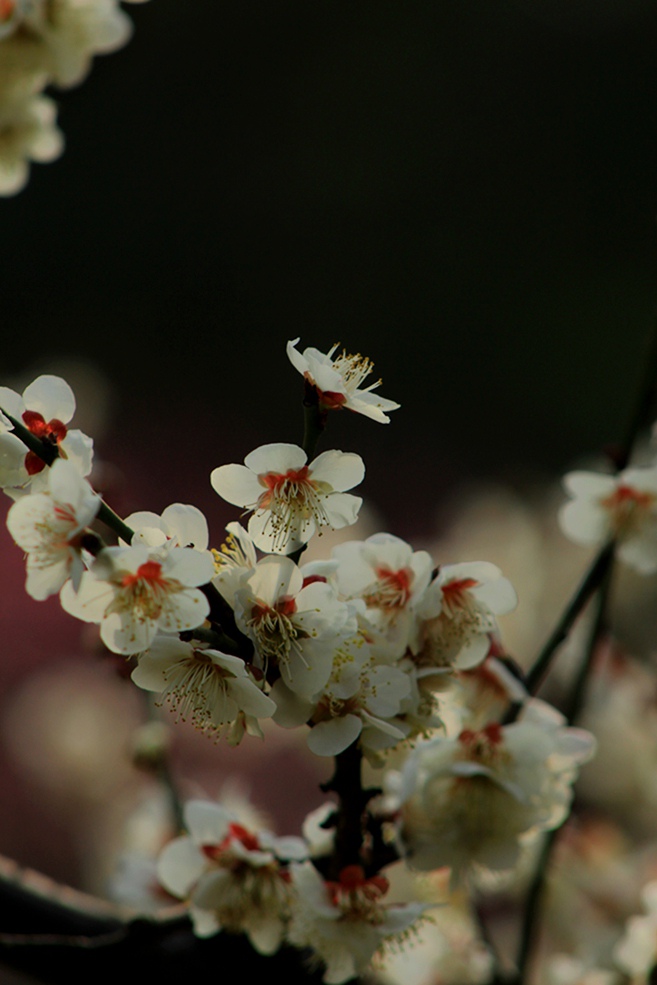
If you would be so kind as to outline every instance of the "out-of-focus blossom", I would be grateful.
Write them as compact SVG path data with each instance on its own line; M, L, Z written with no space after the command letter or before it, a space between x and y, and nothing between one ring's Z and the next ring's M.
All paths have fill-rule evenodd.
M327 966L322 980L329 985L339 985L366 971L375 953L383 947L399 945L407 937L413 925L427 908L424 903L386 904L381 900L388 888L388 880L382 876L367 878L359 865L346 866L340 873L338 881L325 881L311 862L291 865L292 882L295 893L287 938L297 947L308 948Z
M403 768L399 792L402 814L402 836L411 866L426 871L450 865L456 878L474 867L503 871L516 865L526 836L557 827L566 818L578 767L593 755L594 739L587 731L566 727L562 715L536 700L527 705L522 720L506 726L495 723L478 730L463 730L457 738L438 737L418 745Z
M651 973L657 964L657 882L653 881L645 886L642 895L642 900L647 913L630 917L622 937L615 947L614 956L617 965L632 978L633 985L645 985L651 979Z
M202 624L209 611L208 599L197 586L208 583L214 572L212 556L187 548L173 548L166 556L140 546L127 548L113 547L104 549L83 576L77 594L67 582L60 595L63 608L72 615L87 622L100 623L101 639L112 652L127 654L143 652L149 648L158 630L168 633L176 633L194 628Z
M27 553L27 575L26 590L33 598L41 600L58 592L70 577L74 591L79 588L84 569L82 557L81 536L98 512L100 500L89 484L68 461L58 459L48 471L48 491L23 497L13 504L7 516L7 526L16 543Z
M345 492L362 482L365 467L359 455L334 450L324 452L308 465L306 453L299 446L283 443L263 445L246 456L244 465L231 464L218 467L211 473L211 483L216 492L230 503L254 512L249 521L248 530L257 548L269 553L290 554L302 547L316 532L326 528L338 529L355 523L362 500Z
M564 487L571 498L559 511L559 520L562 530L571 540L584 545L601 545L613 538L617 543L617 554L622 561L642 574L657 572L657 467L644 468L628 468L616 476L582 471L571 472L564 477Z
M276 838L267 831L253 831L244 826L237 816L214 803L197 800L188 803L184 811L185 825L189 834L176 839L166 846L158 861L158 875L163 886L176 897L188 899L195 932L200 937L210 936L222 930L245 933L256 950L263 954L274 954L282 943L291 892L285 863L307 857L306 845L299 837Z
M146 690L159 693L181 720L189 720L199 729L210 734L219 734L226 728L229 743L234 745L239 742L243 734L241 722L250 734L262 735L258 725L258 719L271 717L276 708L275 702L265 695L248 673L243 660L201 645L190 644L175 637L160 636L155 639L146 653L141 655L138 666L132 672L132 681Z
M373 369L373 363L367 358L360 355L349 355L343 350L339 356L333 356L338 348L337 343L325 354L312 347L308 347L301 353L296 348L299 338L287 343L287 353L292 364L317 391L320 407L323 411L345 408L361 414L381 423L389 423L388 412L398 409L400 405L373 392L381 383L381 379L361 390L361 385Z
M0 196L14 195L24 188L29 178L30 162L46 163L55 160L62 153L64 144L63 136L56 124L56 105L50 98L39 95L21 95L10 98L0 99Z

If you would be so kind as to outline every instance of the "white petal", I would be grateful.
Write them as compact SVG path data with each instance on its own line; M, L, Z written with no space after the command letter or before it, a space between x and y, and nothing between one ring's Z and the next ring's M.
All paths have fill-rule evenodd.
M307 458L306 454L299 446L286 443L271 443L259 447L247 455L244 464L256 474L264 474L269 472L284 473L290 470L299 470L306 464Z
M234 464L228 464L214 469L210 477L211 485L220 496L228 502L241 507L254 508L265 489L259 482L256 474L244 465Z
M329 450L318 456L311 464L310 468L312 480L327 483L330 487L338 492L343 492L352 488L362 482L365 472L365 468L362 458L354 453L345 453L334 450Z
M32 382L22 394L26 409L41 413L47 422L55 418L66 425L71 419L75 411L76 402L72 389L64 380L56 376L48 375L42 375Z

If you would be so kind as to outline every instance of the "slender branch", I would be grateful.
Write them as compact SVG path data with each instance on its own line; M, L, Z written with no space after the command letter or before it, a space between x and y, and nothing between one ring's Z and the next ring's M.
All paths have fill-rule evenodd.
M370 792L363 790L361 779L362 754L356 742L335 757L335 772L330 780L320 786L324 792L332 791L338 794L340 802L335 818L335 827L336 831L334 851L329 864L328 878L338 879L340 871L346 866L351 865L362 864L363 814L365 806L370 798Z
M591 598L608 576L613 561L614 547L613 542L606 545L598 554L571 600L566 607L558 623L535 662L526 675L526 688L532 696L538 691L549 668L553 656L558 647L565 641L576 620Z

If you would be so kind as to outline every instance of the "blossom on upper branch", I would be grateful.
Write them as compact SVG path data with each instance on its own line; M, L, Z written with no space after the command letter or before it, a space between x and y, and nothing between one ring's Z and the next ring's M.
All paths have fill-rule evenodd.
M642 574L657 572L657 466L648 468L629 468L615 476L582 471L568 472L563 481L571 500L563 505L559 513L559 523L564 534L572 540L583 545L601 545L611 538L616 539L618 558Z
M196 800L185 805L184 818L189 834L176 839L166 846L158 861L158 876L163 886L176 897L189 899L195 934L203 938L223 930L245 933L256 950L263 954L274 954L282 943L291 894L286 862L306 858L307 850L303 840L294 837L276 838L267 831L254 831L242 824L238 817L217 804Z
M47 465L36 453L28 449L16 435L8 433L13 425L1 412L3 410L26 427L33 435L42 441L57 448L59 456L71 462L82 476L88 475L91 470L93 451L93 440L78 430L72 430L67 427L75 412L76 403L72 389L62 378L50 375L42 375L29 384L21 395L6 387L0 387L0 484L12 498L17 498L27 490L28 484L32 492L44 490L47 486Z
M77 594L68 582L62 590L60 598L63 608L72 615L87 622L100 623L101 638L108 648L116 653L133 654L147 650L153 641L158 629L166 633L175 633L195 628L202 624L209 611L209 602L198 586L208 583L214 574L212 555L189 548L173 548L164 557L158 550L138 547L107 547L98 556L88 571L84 573Z
M253 512L248 525L248 531L258 549L269 553L289 554L299 549L317 532L326 527L337 529L355 523L362 500L345 492L361 482L364 476L364 464L357 454L333 450L322 453L308 466L306 453L299 446L283 443L272 443L258 448L245 457L245 465L231 464L218 467L211 473L211 483L216 492L229 502Z
M370 360L360 355L348 355L344 350L337 358L333 356L338 347L336 343L326 355L313 347L306 348L301 354L296 348L299 338L287 343L287 354L293 365L317 391L320 409L324 410L346 408L382 423L389 423L389 418L386 413L399 408L399 404L371 392L380 385L381 379L361 390L360 385L371 372L373 365Z
M202 552L207 549L209 537L206 518L198 508L191 505L176 503L166 507L161 516L149 511L139 511L127 516L124 522L135 531L131 542L133 546L142 545L152 548L160 547L167 551L174 547L190 547Z
M81 553L81 535L97 514L101 500L69 461L58 459L48 471L48 487L46 492L24 496L12 505L7 516L7 526L16 543L28 554L26 591L35 599L42 600L59 591L70 577L75 590L79 587L84 569Z

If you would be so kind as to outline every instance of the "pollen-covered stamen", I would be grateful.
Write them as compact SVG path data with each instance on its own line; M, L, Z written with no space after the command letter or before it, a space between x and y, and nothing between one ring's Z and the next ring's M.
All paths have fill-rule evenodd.
M218 550L213 548L211 550L214 560L216 573L227 567L232 567L243 568L250 567L250 563L237 539L230 532L227 537Z
M366 604L370 608L374 607L386 610L392 614L394 611L402 609L406 606L411 596L411 586L414 579L414 572L408 567L397 570L392 569L386 565L381 565L375 569L377 580L372 586L365 590L363 597Z
M380 899L387 891L389 887L389 881L383 876L374 876L366 879L363 868L359 865L351 865L343 868L340 872L338 881L327 881L326 884L332 903L343 911L344 917L355 917L376 923L384 920L384 912L378 904Z
M162 703L168 702L172 710L176 715L176 720L189 721L198 729L207 733L218 731L218 726L212 721L212 711L223 697L226 680L230 675L201 650L194 650L189 658L173 663L164 670L165 686L162 692Z
M267 489L259 498L255 508L269 511L267 522L272 531L272 545L275 550L288 542L291 532L297 530L303 522L313 518L318 527L331 525L323 501L329 489L323 483L312 480L309 466L304 466L300 469L290 469L283 473L270 472L257 475L259 482Z
M360 385L373 369L373 363L370 359L359 354L347 354L345 350L333 361L333 367L341 376L346 390L351 393L358 389L362 389ZM382 382L380 379L364 389L372 390L379 386ZM339 345L337 343L328 354L330 358Z
M278 665L287 663L293 651L307 667L307 662L304 658L300 641L308 638L308 634L294 623L292 617L297 612L296 600L290 596L283 596L272 606L258 600L251 610L251 616L247 623L255 632L257 640L257 647L263 659L266 668L270 659Z
M653 493L646 492L621 484L612 494L601 500L601 505L609 511L613 530L614 536L627 536L638 530L645 520L647 514L654 510L657 505L657 496Z
M121 589L107 610L109 612L133 609L139 618L147 620L158 620L167 603L169 595L182 590L182 584L176 580L164 577L162 573L162 565L158 562L150 560L139 566L136 572L119 574L119 584Z

